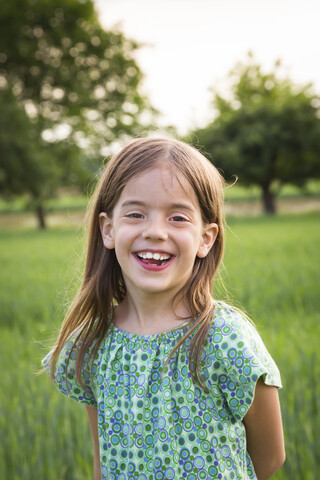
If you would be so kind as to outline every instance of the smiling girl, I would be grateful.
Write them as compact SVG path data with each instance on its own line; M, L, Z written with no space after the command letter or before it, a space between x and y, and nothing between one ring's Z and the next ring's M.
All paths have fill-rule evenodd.
M268 479L284 462L284 445L278 392L281 382L278 370L254 327L241 313L212 297L213 280L222 258L224 244L223 181L217 170L196 150L185 143L169 139L146 138L133 141L109 162L95 193L83 284L63 325L56 345L43 362L59 390L66 395L86 405L94 446L94 480L107 479L188 479Z

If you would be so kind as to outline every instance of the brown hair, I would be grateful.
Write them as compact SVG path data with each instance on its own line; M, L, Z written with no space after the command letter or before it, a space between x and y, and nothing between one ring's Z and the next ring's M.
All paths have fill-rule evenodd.
M81 371L85 354L90 349L93 360L103 339L109 328L112 320L112 311L114 304L122 301L126 293L126 288L114 250L108 250L103 246L99 223L99 213L104 212L111 215L123 189L131 179L153 167L160 162L165 162L174 170L183 174L192 187L198 199L201 213L204 224L217 223L219 230L214 245L206 257L202 258L196 257L191 277L178 294L179 299L185 295L190 299L190 309L192 317L197 318L191 327L171 352L166 364L191 333L196 331L190 343L190 370L193 380L200 386L200 364L201 352L210 327L214 310L214 302L211 294L214 278L222 259L224 243L223 179L215 167L196 149L183 142L165 138L141 138L131 142L109 161L95 192L91 206L91 221L85 270L82 285L63 324L55 347L51 357L51 376L54 377L58 357L62 349L72 334L77 333L73 348L78 344L75 368L77 381L84 387Z

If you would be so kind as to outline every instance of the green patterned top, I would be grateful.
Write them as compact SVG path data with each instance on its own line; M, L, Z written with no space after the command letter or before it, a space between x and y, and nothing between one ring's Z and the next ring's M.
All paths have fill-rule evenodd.
M188 329L187 325L159 334L145 336L128 333L112 326L101 344L91 372L89 353L85 357L83 373L88 390L84 391L75 379L74 365L76 352L71 357L68 370L68 390L65 377L66 361L72 342L72 338L66 345L59 358L55 378L56 387L70 398L98 408L98 426L102 479L115 480L226 479L257 479L246 446L245 428L242 421L253 400L256 382L262 376L266 384L282 387L279 372L253 325L244 317L225 303L217 302L216 310L202 356L201 365L207 392L193 384L188 366L190 337L170 361L167 371L162 372L162 368L169 353ZM50 354L42 362L49 371Z

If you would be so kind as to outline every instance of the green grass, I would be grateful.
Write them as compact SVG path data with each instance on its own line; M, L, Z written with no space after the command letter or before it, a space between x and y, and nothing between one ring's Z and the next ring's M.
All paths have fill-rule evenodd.
M58 211L68 211L85 209L87 205L88 201L88 196L79 194L69 194L59 195L49 200L45 204L46 210L47 212ZM32 205L27 197L17 197L10 200L2 199L0 197L0 213L5 214L22 213L26 211L32 211L33 209Z
M65 307L81 281L81 254L83 247L83 236L79 230L66 229L41 232L29 230L11 229L0 233L0 255L1 259L0 288L1 293L0 342L1 381L0 398L0 464L1 480L86 480L92 477L92 448L89 428L83 406L66 399L54 389L46 375L34 375L40 367L40 360L50 347L50 341L60 325ZM318 467L320 463L320 383L319 340L320 326L318 315L320 308L319 275L320 214L230 219L223 277L234 304L244 308L253 319L269 350L280 368L284 388L280 392L287 450L287 460L280 472L275 475L276 480L302 479L311 480L318 478ZM217 285L217 292L222 292L221 286Z
M70 192L66 191L46 202L46 212L61 212L85 209L88 202L88 196L80 193ZM239 179L235 184L225 189L225 197L227 202L252 201L261 199L261 189L256 186L252 186L248 187L243 185ZM291 198L295 198L320 196L320 181L314 180L308 182L303 189L296 186L287 184L280 189L277 197L281 199ZM5 214L22 213L26 211L32 211L32 206L27 197L20 196L7 200L0 197L0 214Z
M276 198L283 199L292 199L304 197L312 197L320 195L320 182L315 180L316 181L310 181L302 188L292 185L286 184L279 188L275 185L274 190L276 194ZM261 200L261 189L257 186L244 186L239 179L235 184L230 186L225 189L225 197L226 201L231 202L246 201Z

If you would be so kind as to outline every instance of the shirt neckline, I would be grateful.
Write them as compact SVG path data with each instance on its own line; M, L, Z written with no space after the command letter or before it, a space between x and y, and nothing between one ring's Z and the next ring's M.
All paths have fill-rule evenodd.
M126 338L130 339L141 340L147 340L145 341L157 339L164 337L173 337L179 334L183 330L187 331L187 327L193 325L197 317L193 319L185 321L180 325L171 329L161 332L155 334L143 335L136 333L132 333L122 329L118 327L111 321L111 329L117 334L119 334ZM215 301L215 312L216 312L218 308L223 303L219 301Z
M117 334L120 334L128 338L145 340L156 339L160 337L171 336L172 336L176 333L178 333L182 330L186 329L187 325L192 325L194 322L194 320L188 320L179 325L171 329L160 332L153 334L142 335L137 333L132 333L122 329L118 327L112 322L111 323L111 327L113 331Z

